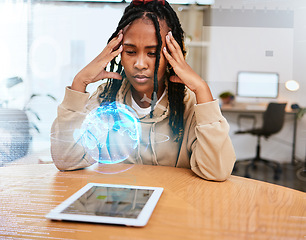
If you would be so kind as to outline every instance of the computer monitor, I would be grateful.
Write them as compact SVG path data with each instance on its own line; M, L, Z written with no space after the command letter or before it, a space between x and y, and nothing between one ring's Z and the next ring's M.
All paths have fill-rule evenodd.
M236 94L238 97L257 98L277 98L278 96L279 82L279 77L278 73L270 72L256 72L240 71L242 72L238 72L237 81L237 89Z

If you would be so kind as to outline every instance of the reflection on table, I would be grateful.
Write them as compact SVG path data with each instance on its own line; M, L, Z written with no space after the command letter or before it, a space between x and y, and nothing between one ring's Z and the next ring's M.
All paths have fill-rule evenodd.
M87 169L68 172L60 172L51 163L42 165L19 165L0 168L0 214L1 218L0 233L0 239L92 239L202 239L304 239L306 232L306 193L275 185L254 180L233 176L224 182L212 182L201 179L187 169L157 166L131 165L95 165ZM142 228L86 223L50 221L44 217L49 211L89 182L163 187L164 191L147 225Z

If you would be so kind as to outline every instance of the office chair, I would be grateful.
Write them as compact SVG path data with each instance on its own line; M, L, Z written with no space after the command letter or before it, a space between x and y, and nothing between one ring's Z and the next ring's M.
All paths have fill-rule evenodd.
M19 158L23 157L28 153L30 145L31 140L29 120L26 114L23 110L13 109L0 108L0 167L4 166L5 164L13 161Z
M256 162L262 162L266 165L270 167L274 170L274 180L278 180L280 178L281 170L280 164L274 161L264 159L260 156L261 142L260 144L261 137L269 138L272 135L280 131L282 128L284 121L285 113L285 109L286 103L269 103L267 108L263 115L263 123L261 128L256 128L253 122L253 128L248 130L243 131L239 130L234 134L251 134L257 136L256 156L253 158L242 160L237 161L234 168L234 172L237 168L237 164L247 161L250 162L245 169L245 177L250 177L249 171L250 167L256 169ZM250 116L243 115L238 117L238 125L240 130L240 123L241 118L250 118ZM255 121L255 116L254 119Z

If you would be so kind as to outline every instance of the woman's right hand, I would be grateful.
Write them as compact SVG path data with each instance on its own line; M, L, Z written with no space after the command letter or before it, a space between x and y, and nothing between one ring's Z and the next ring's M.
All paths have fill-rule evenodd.
M112 78L121 80L122 76L118 73L114 72L110 72L104 71L109 62L121 53L123 49L121 43L123 35L121 30L117 36L117 37L113 38L99 55L78 73L75 77L72 84L71 89L76 91L85 92L88 84L93 83L106 78Z

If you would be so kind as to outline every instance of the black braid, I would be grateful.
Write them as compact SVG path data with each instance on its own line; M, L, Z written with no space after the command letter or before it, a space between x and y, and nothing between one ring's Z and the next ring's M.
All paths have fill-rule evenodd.
M158 20L165 20L172 33L173 37L178 43L184 55L186 54L184 43L184 34L179 20L175 12L168 2L166 0L164 5L154 0L154 1L139 5L134 5L133 2L128 6L127 6L115 32L113 33L108 42L112 39L117 36L120 30L127 26L135 20L140 18L147 17L151 19L156 30L156 35L158 43L156 51L156 59L154 73L154 90L152 96L152 102L154 99L154 91L155 95L158 89L157 72L158 72L161 50L162 42L160 34L160 29ZM168 98L170 110L169 124L178 142L182 140L184 128L183 116L185 108L184 102L185 90L185 85L171 82L167 78L168 84ZM111 102L116 101L116 96L121 86L122 82L121 80L113 79L108 79L105 89L101 94L102 102ZM117 72L125 77L124 69L122 67L121 61L116 62L117 57L110 62L110 71L113 71L117 65ZM175 75L174 71L168 63L169 77ZM151 118L152 116L152 110L151 112Z
M158 82L158 70L160 62L160 55L161 51L162 41L160 33L160 28L158 20L156 16L156 15L149 13L146 16L150 18L153 22L156 30L156 35L158 43L157 45L156 52L156 57L154 73L154 86L153 93L151 97L152 101L151 106L151 111L150 116L152 119L153 115L153 112L155 105L157 101Z

